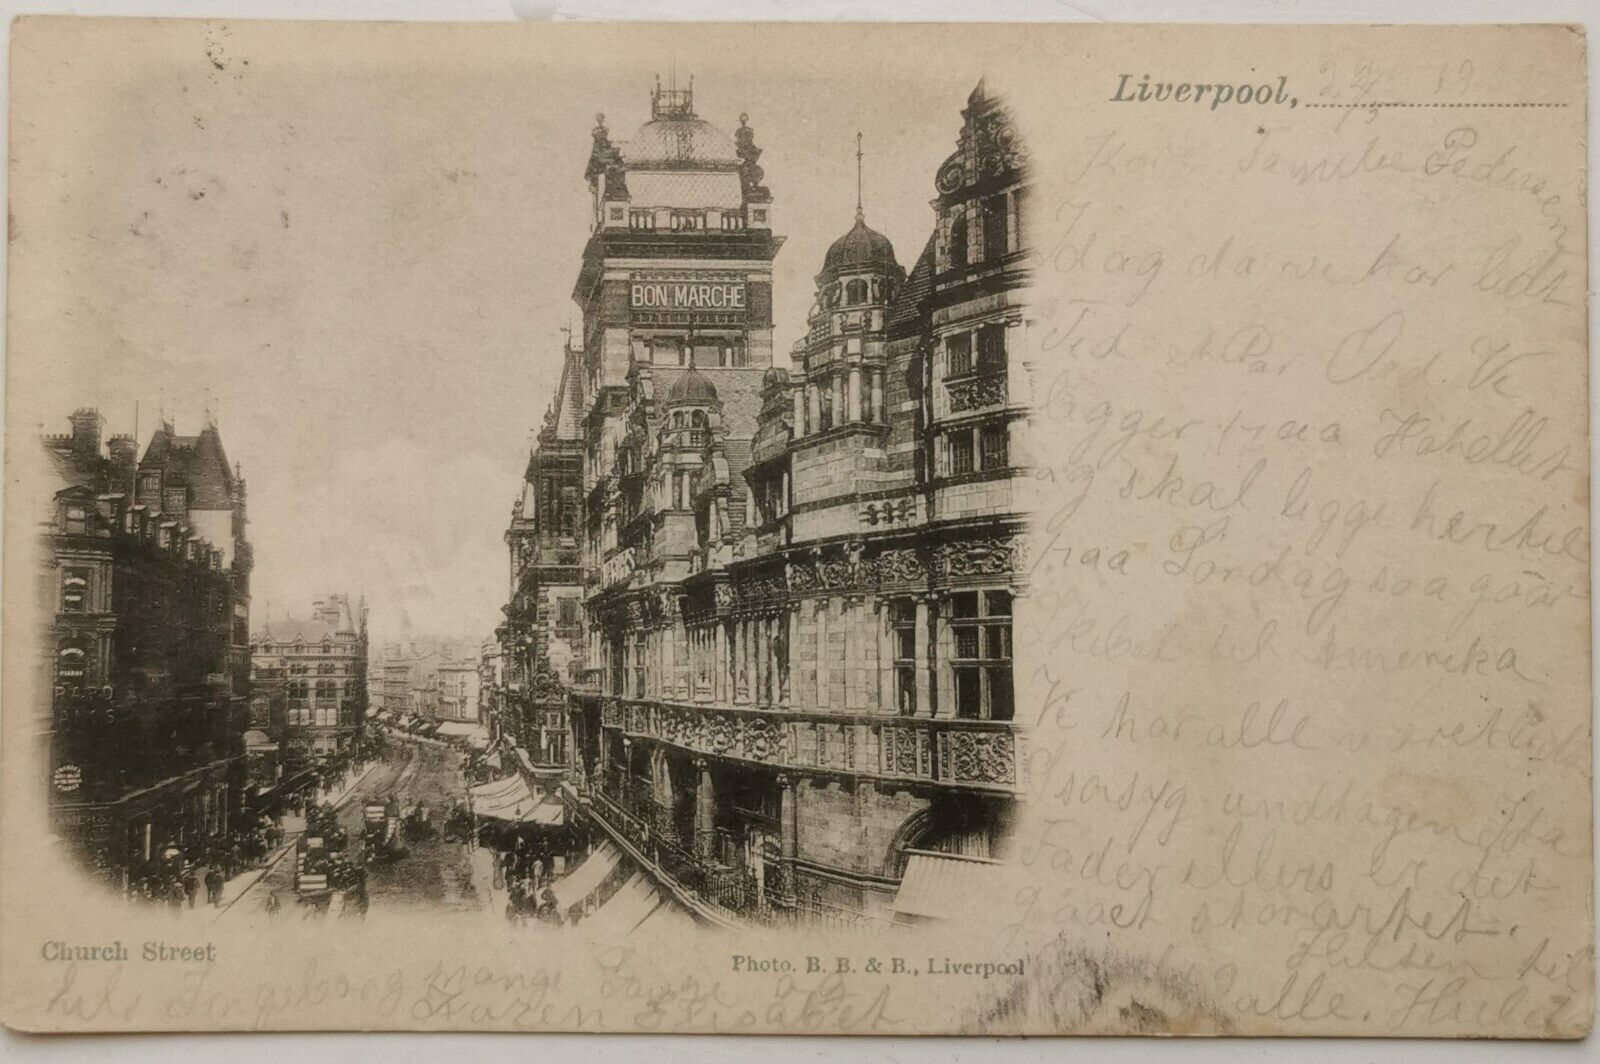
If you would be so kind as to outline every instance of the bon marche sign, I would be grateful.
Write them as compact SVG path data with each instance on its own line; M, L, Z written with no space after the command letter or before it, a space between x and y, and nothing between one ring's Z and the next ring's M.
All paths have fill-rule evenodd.
M631 283L631 304L633 308L742 310L746 308L744 282L645 281Z

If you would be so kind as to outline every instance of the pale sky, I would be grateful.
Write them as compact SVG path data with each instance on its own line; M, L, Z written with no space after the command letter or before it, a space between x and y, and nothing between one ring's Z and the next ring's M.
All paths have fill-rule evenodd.
M431 28L426 46L400 28L362 36L359 27L330 26L292 44L261 23L164 27L141 49L86 27L65 55L16 56L15 65L46 73L15 131L19 163L37 195L15 200L12 416L58 433L73 406L98 404L114 432L129 432L139 402L141 451L163 406L181 434L197 432L209 397L227 449L248 480L256 615L304 614L327 591L367 594L376 639L441 632L486 639L508 594L504 526L560 366L561 326L579 317L570 297L589 227L589 197L583 174L597 111L617 141L647 121L653 76L693 75L699 115L730 133L748 111L774 200L775 230L788 238L775 263L778 364L801 331L824 250L853 223L856 131L864 133L866 214L909 268L932 226L933 170L954 149L960 110L982 70L926 68L904 50L874 46L868 28L855 46L768 26L732 41L704 27L661 28L636 52L575 35L552 42L545 26ZM754 32L778 46L757 52Z

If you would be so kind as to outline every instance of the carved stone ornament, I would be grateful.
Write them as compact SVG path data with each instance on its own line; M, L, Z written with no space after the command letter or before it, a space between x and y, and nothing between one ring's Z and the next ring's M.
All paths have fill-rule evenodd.
M938 170L935 183L938 191L944 194L950 194L961 188L964 182L965 173L961 153L957 152L945 161Z
M1014 570L1016 552L1011 537L989 537L980 539L940 544L936 551L940 569L947 577L999 575L1009 574Z
M1013 784L1016 780L1015 738L1008 732L949 732L940 735L940 760L946 776L954 781L1002 784Z
M909 548L894 548L880 553L874 561L875 579L880 583L899 583L920 582L926 579L927 574L926 569L916 550Z

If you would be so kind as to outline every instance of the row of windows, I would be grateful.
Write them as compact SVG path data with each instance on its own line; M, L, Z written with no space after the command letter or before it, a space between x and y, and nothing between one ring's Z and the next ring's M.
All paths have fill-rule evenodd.
M317 680L314 687L315 696L319 699L329 699L338 698L341 694L347 698L354 698L357 692L356 680L346 680L341 684L335 680ZM290 680L286 688L287 696L291 699L305 699L312 689L310 681L300 680Z
M1006 346L1007 328L1003 323L989 323L979 327L975 334L971 332L952 333L944 339L946 358L945 376L957 377L977 372L995 372L1005 369L1007 362Z
M628 214L629 228L642 231L654 231L664 226L672 231L703 231L712 228L728 231L736 231L745 229L745 221L741 214L729 211L716 212L713 219L707 211L675 209L667 211L659 211L648 209L629 209ZM612 221L620 220L620 208L613 208L611 216Z
M880 281L876 279L853 278L847 282L835 282L823 292L823 304L829 310L842 306L858 306L870 303L878 303L883 301L883 289Z
M303 656L310 654L337 654L343 656L353 656L357 649L351 644L337 644L326 642L319 646L315 645L308 646L299 643L292 645L252 644L251 649L252 654L272 653L288 655Z
M631 342L633 363L683 367L691 365L702 368L734 368L747 366L747 355L742 339L697 338L692 342L685 336L659 336L637 337Z
M294 725L333 726L340 723L337 709L330 707L293 707L287 714L287 724Z
M980 471L1002 470L1009 467L1009 436L1007 424L991 422L975 427L966 427L953 430L947 434L946 473L953 476Z
M941 626L946 638L942 652L951 689L942 696L948 712L959 719L1007 721L1015 714L1012 645L1013 594L1007 590L955 592L933 606L924 606L930 639L937 638ZM737 700L773 701L786 698L791 687L788 625L781 623L767 627L763 646L771 655L764 666L751 668L752 659L740 642L738 625L724 631L724 661L713 662L713 641L706 630L691 631L688 656L693 674L692 692L711 689L713 668L728 669L727 686ZM891 601L888 623L892 656L894 708L904 716L919 712L919 674L929 663L919 657L919 604L910 598ZM678 656L667 647L652 648L644 632L630 632L610 644L609 692L624 696L647 697L649 668L658 668Z
M949 596L944 607L945 621L950 635L949 660L953 688L950 698L955 717L963 719L1012 720L1015 708L1012 673L1012 594L1007 590L960 592ZM897 600L892 604L890 625L893 633L896 708L905 715L917 712L917 604L912 600Z
M222 570L223 551L199 539L175 522L163 524L156 528L151 528L151 522L160 516L128 509L121 518L107 517L105 524L112 528L120 526L123 532L146 539L154 539L162 550L178 551L192 561L201 562L214 571ZM91 509L83 504L67 502L61 505L58 517L59 526L66 534L82 534L90 531Z

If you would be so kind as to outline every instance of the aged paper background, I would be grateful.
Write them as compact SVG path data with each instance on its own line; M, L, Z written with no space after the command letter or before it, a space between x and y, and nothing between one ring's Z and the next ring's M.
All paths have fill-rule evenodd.
M913 82L926 65L954 63L1003 79L1036 155L1040 233L1034 361L1039 509L1022 670L1032 773L1014 894L996 901L988 929L869 944L751 939L618 943L510 941L493 925L414 924L300 933L218 925L208 933L225 959L203 971L53 969L39 959L39 942L170 934L170 925L85 896L68 907L76 873L53 865L17 713L5 714L4 990L7 1022L34 1030L385 1027L913 1033L1135 1030L1153 1006L1180 1032L1576 1036L1587 1030L1592 1003L1582 37L1565 29L872 28L469 28L233 25L235 46L286 87L374 64L435 75L523 64L554 80L583 77L588 64L655 63L663 43L708 69L740 54L743 74ZM20 27L14 59L11 457L107 355L54 339L75 305L98 298L73 282L83 263L52 255L106 175L140 163L135 154L107 159L89 115L110 108L122 78L204 62L200 25L42 23ZM730 956L839 953L1027 957L1031 976L1019 984L877 977L780 979L732 975ZM1155 80L1277 80L1299 104L1243 108L1109 102L1123 73ZM8 620L26 609L28 530L8 507ZM265 144L229 144L228 168L258 166ZM30 659L27 632L8 627L7 664ZM26 668L11 668L6 705L28 702ZM28 469L7 469L21 495Z

